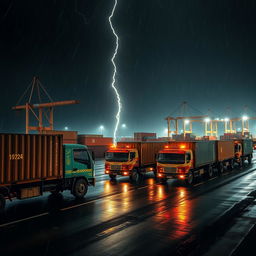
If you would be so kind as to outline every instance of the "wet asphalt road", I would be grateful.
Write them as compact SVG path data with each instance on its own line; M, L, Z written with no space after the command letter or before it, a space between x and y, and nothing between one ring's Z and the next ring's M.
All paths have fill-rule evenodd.
M64 192L62 196L55 198L47 194L38 198L20 201L8 202L6 212L0 218L0 235L1 251L6 255L10 254L17 255L29 254L44 255L163 255L174 255L177 251L177 246L183 241L201 230L212 222L237 202L241 201L248 193L256 188L256 165L246 166L242 170L237 169L232 172L226 172L223 176L214 178L210 180L199 180L191 187L186 187L181 182L170 180L166 185L158 184L150 173L138 184L131 183L127 177L119 177L116 182L110 182L108 176L104 175L104 161L96 161L96 176L97 180L96 187L90 187L86 199L77 202L69 192Z

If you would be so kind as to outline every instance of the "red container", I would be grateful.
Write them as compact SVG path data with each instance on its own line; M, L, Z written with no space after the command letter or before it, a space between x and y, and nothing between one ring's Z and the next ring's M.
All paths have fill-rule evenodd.
M113 144L113 138L108 137L104 137L101 135L78 135L78 144L86 145L87 146L109 146Z

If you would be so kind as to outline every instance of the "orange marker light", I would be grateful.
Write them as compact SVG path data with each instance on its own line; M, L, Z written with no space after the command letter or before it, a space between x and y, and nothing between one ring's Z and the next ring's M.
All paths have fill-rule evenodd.
M160 173L159 172L157 176L159 177L161 177L164 176Z
M106 169L105 174L109 174L109 170L108 172Z
M123 175L128 175L128 172L123 172Z
M180 180L181 179L184 179L186 177L183 175L179 175Z
M170 147L167 145L163 147L166 149L168 149Z
M126 148L130 148L130 146L128 145L126 145Z
M187 146L184 145L180 145L180 148L183 149Z

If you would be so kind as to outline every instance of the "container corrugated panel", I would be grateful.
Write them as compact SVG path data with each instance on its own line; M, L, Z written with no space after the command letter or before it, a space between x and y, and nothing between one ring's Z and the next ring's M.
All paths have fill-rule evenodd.
M138 133L134 133L134 139L138 141L142 141L149 137L150 138L156 138L156 133L145 133L142 132Z
M59 131L53 130L55 131L43 131L44 134L51 135L62 135L64 140L77 140L78 134L78 132L76 131Z
M26 183L30 183L34 181L53 179L57 179L63 177L63 160L62 137L61 135L35 135L13 134L0 134L0 186L13 184Z
M88 146L88 149L89 151L94 153L95 158L104 158L104 156L105 152L110 148L107 146Z
M77 140L73 139L63 139L63 144L77 144Z
M164 145L166 145L166 142L118 142L117 145L119 147L124 147L128 146L131 148L135 148L138 150L140 159L140 165L141 167L153 164L157 163L156 162L156 155L160 150L164 148Z
M243 155L245 155L252 154L253 152L253 141L250 139L246 139L242 141Z
M78 143L83 145L92 146L104 146L108 145L109 146L113 144L113 138L109 137L91 137L93 136L87 137L78 135Z
M216 142L214 141L201 141L199 142L195 142L194 157L195 155L195 167L199 167L204 165L209 164L216 162L216 148L215 150L216 144L215 146Z
M217 156L217 160L220 161L221 161L233 158L234 156L234 142L232 141L217 141L216 144Z

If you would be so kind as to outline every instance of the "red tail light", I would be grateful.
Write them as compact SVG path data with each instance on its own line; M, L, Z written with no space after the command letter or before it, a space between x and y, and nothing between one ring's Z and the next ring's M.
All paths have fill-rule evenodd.
M105 164L105 170L110 170L110 164Z

